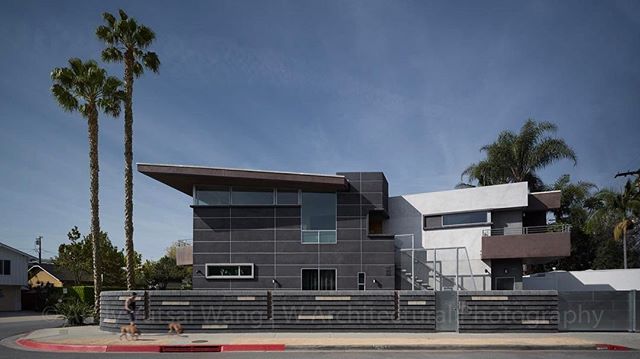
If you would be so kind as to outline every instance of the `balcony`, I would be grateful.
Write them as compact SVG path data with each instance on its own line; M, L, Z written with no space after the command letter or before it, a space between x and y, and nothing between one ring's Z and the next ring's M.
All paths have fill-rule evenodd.
M507 259L511 258L546 259L570 256L571 247L570 234L570 226L562 224L554 224L552 225L511 228L513 227L488 229L483 231L482 240L482 259Z

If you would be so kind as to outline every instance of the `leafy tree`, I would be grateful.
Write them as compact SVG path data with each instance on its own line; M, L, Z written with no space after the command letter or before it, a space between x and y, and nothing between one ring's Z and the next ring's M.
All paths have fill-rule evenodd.
M60 245L58 249L58 254L56 258L54 258L54 264L58 267L67 269L73 274L75 284L79 285L84 275L89 275L91 272L93 262L86 259L91 258L91 253L92 245L85 240L80 240L81 236L77 226L74 226L67 234L70 243Z
M529 118L522 127L519 133L508 131L501 132L495 142L482 147L481 151L486 152L487 158L471 165L464 170L461 177L467 181L456 185L457 189L476 185L482 186L527 181L531 190L540 190L544 186L537 171L561 159L569 159L576 163L576 153L562 139L550 137L549 134L557 131L557 126L549 122L537 122Z
M53 84L51 90L55 99L64 110L70 112L78 112L88 121L90 184L91 232L93 238L97 238L100 232L99 209L99 170L98 153L99 111L117 118L120 112L120 102L123 98L123 94L120 88L122 84L116 77L108 76L105 70L99 67L95 61L89 60L84 62L77 58L70 58L68 67L55 68L51 73ZM99 317L99 295L101 287L101 276L99 244L95 240L92 249L95 304L96 316Z
M583 270L590 269L596 256L597 246L592 235L585 231L584 225L589 216L590 208L593 204L593 193L597 188L593 183L581 181L573 184L569 175L565 174L558 179L553 185L545 188L547 190L562 190L560 208L554 211L557 222L571 225L571 255L558 261L544 266L545 271L549 270L553 267L563 270Z
M609 221L612 225L613 238L616 240L622 239L623 261L623 266L626 270L628 266L627 255L627 235L629 230L633 229L638 220L637 214L640 212L640 194L638 189L631 181L627 181L622 191L620 192L608 189L603 189L596 194L597 203L597 207L589 219L589 224L592 229L596 226Z
M165 255L157 261L153 261L147 260L142 266L141 274L143 283L146 287L150 287L158 289L166 289L168 284L178 282L182 283L183 287L191 287L191 266L178 266L176 263L175 251L178 244L174 244L168 248Z
M155 33L148 27L138 23L135 19L128 16L123 10L119 10L119 19L109 13L104 12L103 17L106 24L98 27L96 31L97 37L105 43L106 47L102 52L102 60L109 62L124 62L124 79L126 95L124 101L125 112L124 129L125 181L125 244L127 256L127 288L131 290L135 282L133 231L133 175L132 171L133 153L132 143L133 131L133 120L132 105L134 77L138 77L143 74L145 68L157 73L160 65L159 59L155 52L146 51L155 39Z
M81 234L75 226L68 234L71 243L60 245L57 257L54 260L54 264L60 267L68 269L72 271L76 279L76 283L79 283L83 274L90 273L93 265L93 258L91 255L93 242L91 234L83 237L80 241ZM107 233L101 231L97 241L99 245L102 268L102 285L122 288L126 285L125 264L125 256L123 251L112 244ZM139 268L141 263L141 254L135 253L135 262L136 268Z

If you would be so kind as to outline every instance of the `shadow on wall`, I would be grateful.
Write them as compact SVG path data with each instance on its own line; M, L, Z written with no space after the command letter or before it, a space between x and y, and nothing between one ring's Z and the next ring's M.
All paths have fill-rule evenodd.
M417 209L402 196L389 198L389 219L387 222L387 231L396 234L395 244L397 248L406 249L412 248L411 234L413 237L415 248L423 248L422 241L422 215Z
M608 291L623 290L610 285L615 281L626 282L631 281L631 277L640 275L638 272L625 274L621 273L596 273L601 271L587 271L575 272L558 271L554 272L540 273L523 277L523 290L547 290L570 291ZM578 276L582 277L581 280Z

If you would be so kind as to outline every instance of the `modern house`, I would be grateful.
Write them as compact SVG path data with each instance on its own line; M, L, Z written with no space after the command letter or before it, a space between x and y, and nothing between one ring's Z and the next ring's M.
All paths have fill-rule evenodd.
M17 311L21 310L21 289L27 285L27 270L29 260L35 258L30 255L4 244L0 243L0 311Z
M521 289L523 265L543 262L570 254L569 228L547 224L547 211L559 206L560 192L529 193L526 183L522 183L402 196L388 198L388 181L382 172L344 172L332 175L152 164L138 164L138 171L192 197L193 225L193 245L178 247L178 264L193 265L193 289L244 289L343 290L409 289L460 290Z

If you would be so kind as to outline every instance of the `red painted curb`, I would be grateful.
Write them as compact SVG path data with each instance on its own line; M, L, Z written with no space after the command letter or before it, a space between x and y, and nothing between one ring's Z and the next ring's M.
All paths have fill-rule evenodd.
M60 344L40 342L29 339L16 339L16 343L21 346L27 348L45 351L60 352L92 352L96 353L113 352L153 352L157 353L164 352L201 352L224 351L231 352L254 351L285 351L285 344L242 344L220 345L137 345L90 345L68 344Z
M16 343L24 347L34 349L49 351L81 352L107 352L107 345L89 345L67 344L59 344L39 342L28 339L18 339Z
M247 351L285 351L285 344L235 344L233 345L221 345L221 352Z
M619 345L607 344L596 344L596 350L600 350L619 351L629 351L632 350L628 347L623 346Z

